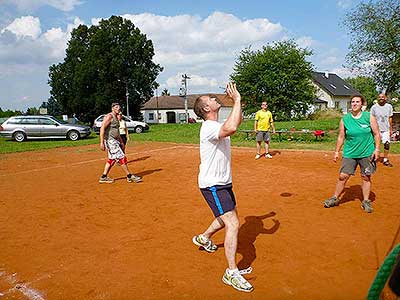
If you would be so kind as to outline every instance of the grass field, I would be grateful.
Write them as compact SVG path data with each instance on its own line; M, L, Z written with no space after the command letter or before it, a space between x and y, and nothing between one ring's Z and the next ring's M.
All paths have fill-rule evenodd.
M283 134L280 142L277 135L272 135L271 149L297 149L324 150L333 151L336 142L339 119L330 119L328 120L305 120L299 121L277 122L275 124L277 130L287 130L288 134ZM150 131L142 134L131 134L131 140L135 142L145 142L150 141L195 144L199 143L199 132L201 123L195 124L167 124L151 125ZM93 133L88 138L76 141L62 140L32 140L20 143L15 142L9 139L0 138L0 153L9 153L40 150L62 147L66 147L79 146L99 143L99 136ZM254 147L255 143L254 136L249 136L249 140L245 133L240 132L240 130L251 130L254 124L252 120L247 120L242 123L237 134L232 137L232 145L244 147ZM297 131L306 130L310 131L306 134L295 134L292 140L288 141L289 132L293 126ZM326 133L321 141L317 141L311 132L314 130L324 130ZM400 143L393 143L391 147L391 153L400 153Z

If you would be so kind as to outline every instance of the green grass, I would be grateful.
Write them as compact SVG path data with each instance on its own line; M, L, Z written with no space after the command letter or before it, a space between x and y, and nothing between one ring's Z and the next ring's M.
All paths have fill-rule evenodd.
M286 129L288 133L282 135L282 140L278 141L278 135L272 135L271 150L277 149L322 150L333 151L335 147L338 129L339 119L331 119L329 120L309 120L282 122L276 122L275 126L277 130L282 130ZM140 134L131 134L130 137L135 142L168 142L192 144L199 144L199 133L201 122L194 124L166 124L150 125L150 131ZM15 142L9 139L0 138L0 153L9 153L50 149L60 147L67 147L80 146L94 144L99 144L99 136L93 133L89 137L75 142L67 140L31 140L20 143ZM255 142L254 135L251 135L249 139L246 139L246 134L239 132L231 138L233 146L250 147L255 147ZM290 129L294 126L296 130L308 129L310 132L306 134L295 134L292 140L287 140L290 136ZM239 130L249 130L253 129L254 121L246 120L241 125ZM324 130L326 133L321 142L316 140L312 133L315 130ZM392 143L390 153L400 153L400 143Z

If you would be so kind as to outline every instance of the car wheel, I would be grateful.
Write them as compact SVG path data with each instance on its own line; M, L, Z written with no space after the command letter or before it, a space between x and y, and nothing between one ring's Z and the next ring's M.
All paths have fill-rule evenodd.
M78 140L80 136L78 132L74 130L72 130L68 132L67 136L70 140L74 141Z
M134 130L136 134L137 133L139 134L142 133L144 129L143 128L142 126L136 126Z
M24 132L18 131L13 134L13 139L18 142L23 142L26 138L26 136Z

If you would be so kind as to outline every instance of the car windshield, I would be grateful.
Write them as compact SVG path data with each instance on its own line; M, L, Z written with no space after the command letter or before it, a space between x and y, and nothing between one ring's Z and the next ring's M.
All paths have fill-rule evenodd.
M50 116L50 118L61 124L68 124L68 122L64 121L52 116Z

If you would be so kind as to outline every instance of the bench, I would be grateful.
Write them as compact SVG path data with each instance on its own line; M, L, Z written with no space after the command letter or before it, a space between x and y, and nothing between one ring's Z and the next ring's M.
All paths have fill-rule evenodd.
M297 134L308 134L312 133L315 137L317 141L319 139L321 140L325 133L323 130L317 130L313 131L305 130L298 131L294 130L278 130L274 133L271 130L271 134L279 134L278 135L278 139L280 143L281 139L281 135L284 134L288 134L292 135ZM252 135L255 135L255 131L253 130L240 130L238 131L246 134L246 140L250 140Z

